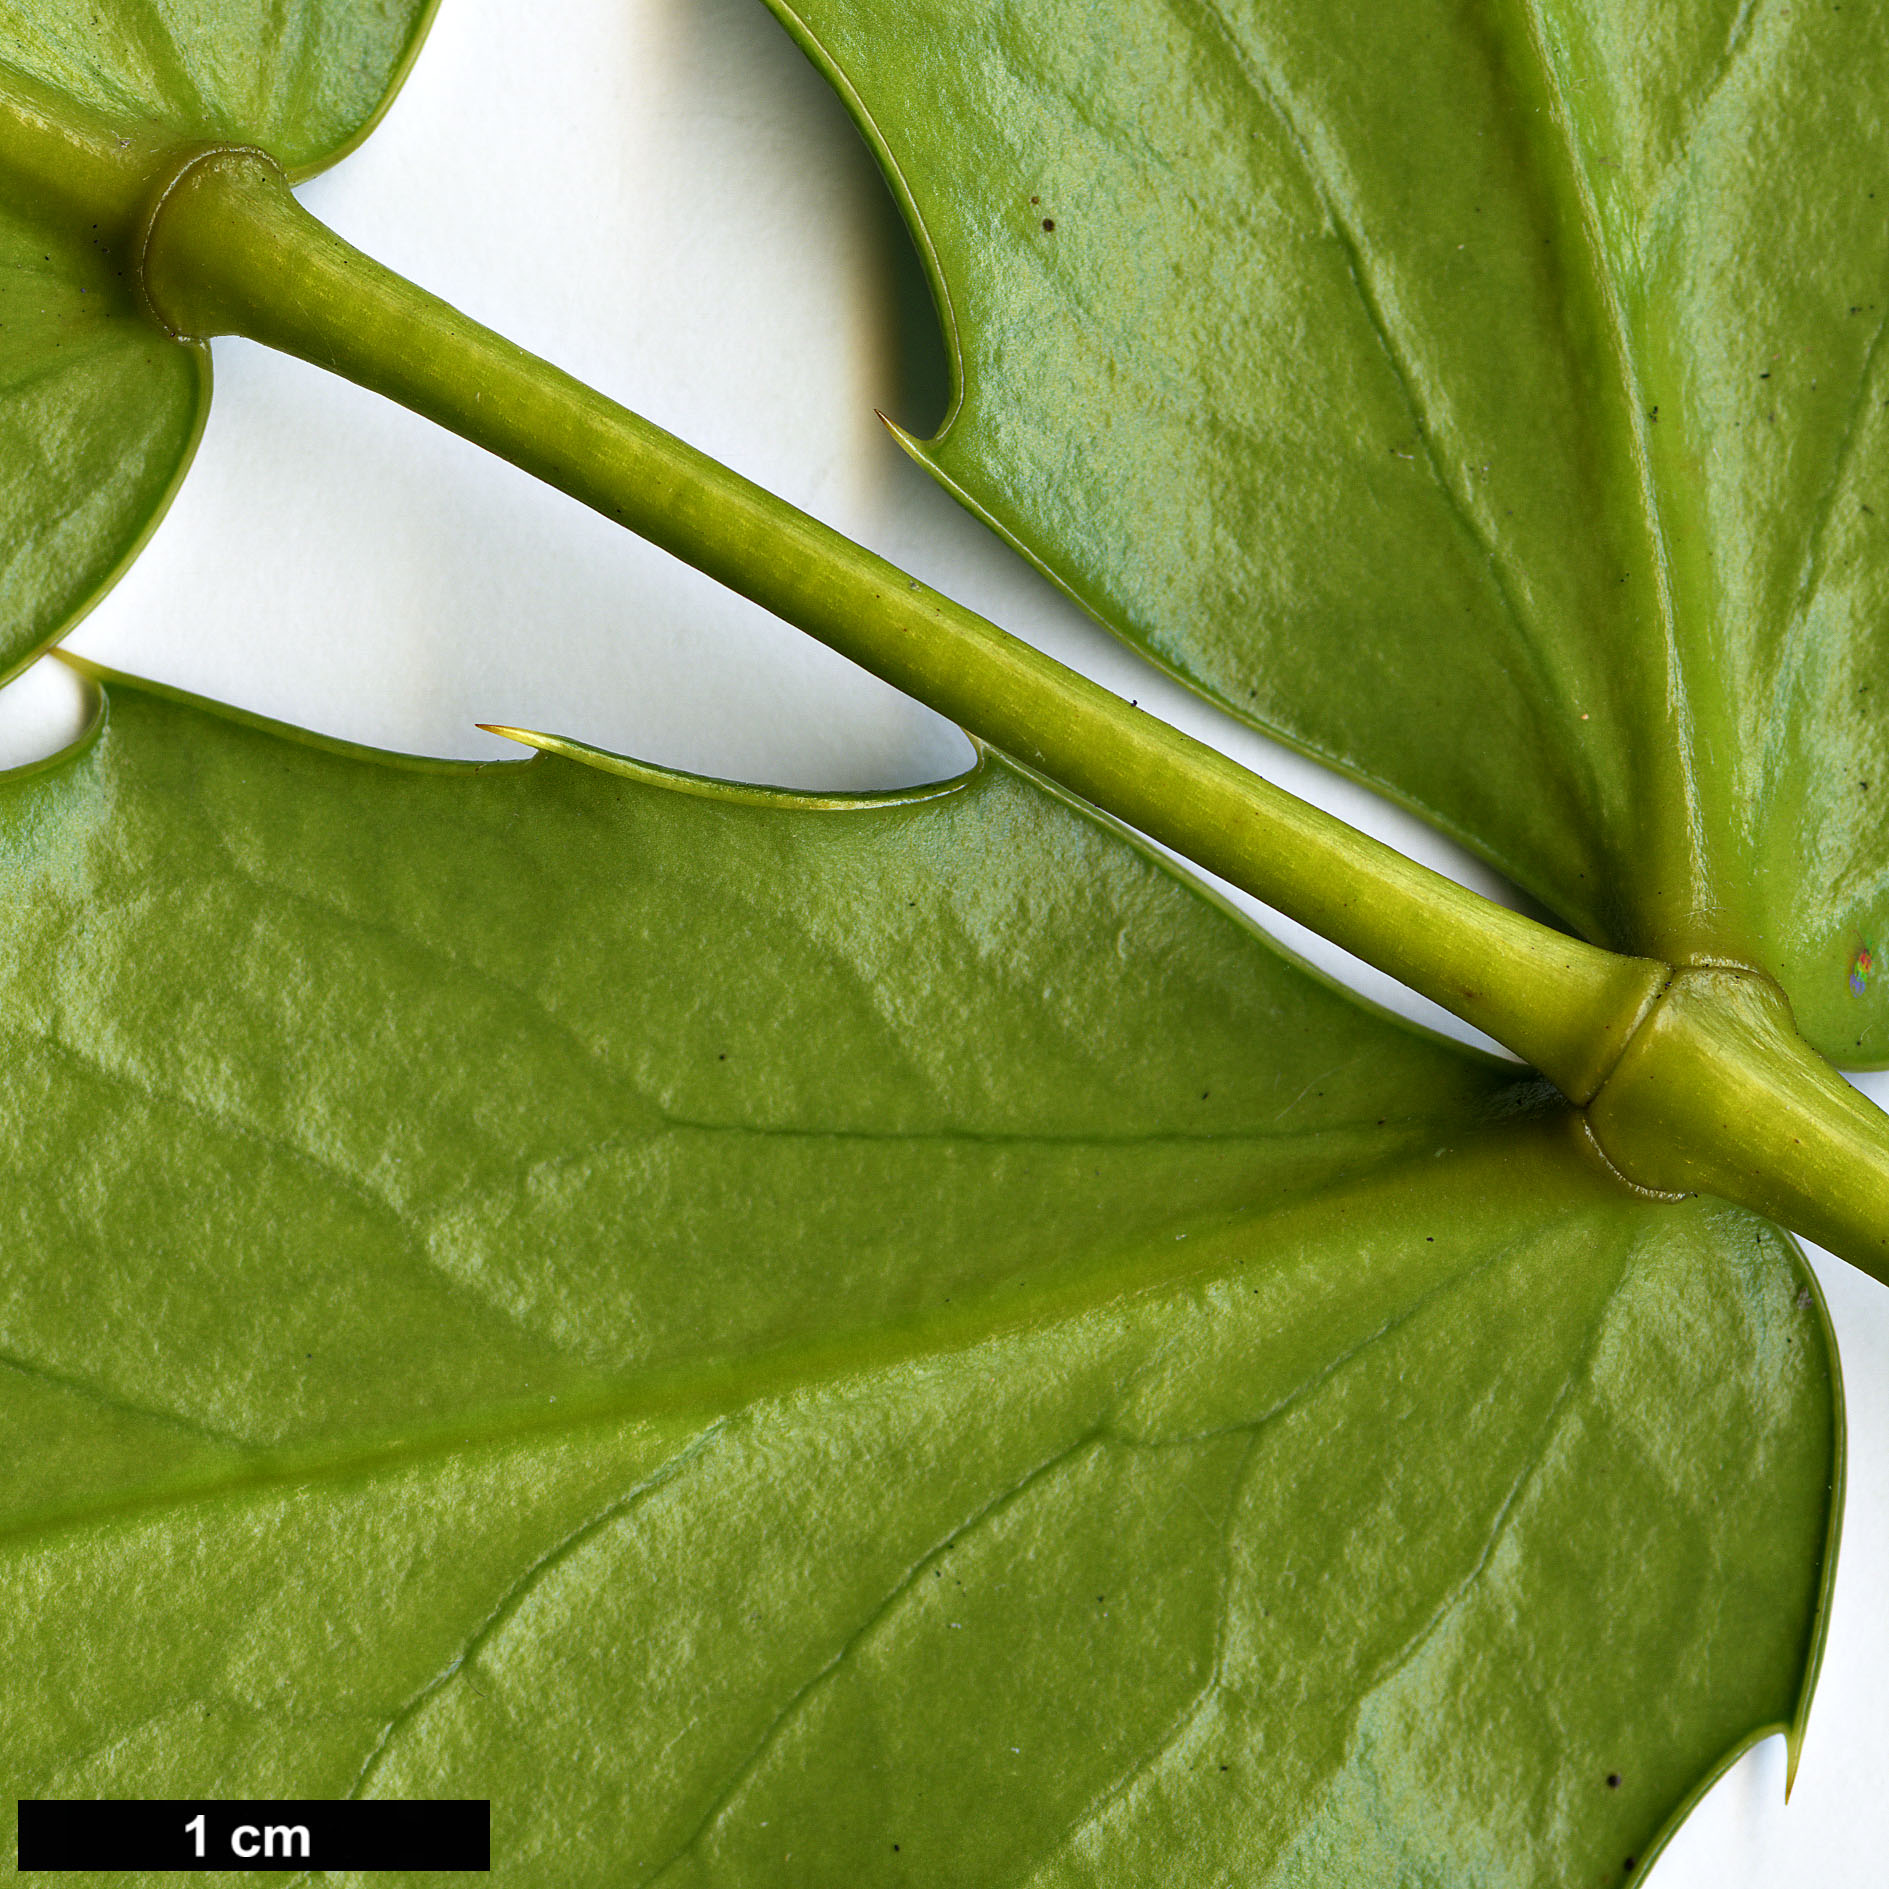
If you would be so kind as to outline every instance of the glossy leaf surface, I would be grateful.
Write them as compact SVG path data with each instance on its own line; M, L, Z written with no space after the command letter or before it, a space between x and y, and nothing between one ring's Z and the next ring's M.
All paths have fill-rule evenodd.
M491 1795L504 1881L724 1883L1612 1880L1737 1743L1795 1718L1810 1675L1840 1452L1833 1351L1807 1272L1779 1234L1732 1208L1637 1201L1589 1165L1563 1112L1514 1072L1359 1008L1116 831L998 762L937 793L823 804L557 757L501 768L392 763L115 683L103 729L77 753L0 782L0 1005L7 1041L0 1561L4 1774L18 1795Z
M0 189L0 681L69 628L128 564L167 505L191 458L210 396L208 354L170 341L144 316L119 248ZM52 0L0 0L0 61L84 109L144 127L181 148L212 142L254 143L270 150L298 177L318 171L356 141L382 109L416 48L433 0L291 0L291 4L115 0L75 7Z
M1612 5L1604 1L1150 0L1100 9L1068 0L969 8L934 0L772 0L836 77L907 199L936 269L964 392L925 462L1106 622L1244 717L1392 792L1483 852L1590 938L1671 959L1696 953L1760 964L1786 985L1806 1034L1841 1063L1889 1060L1889 988L1871 970L1889 926L1889 726L1883 710L1889 530L1889 23L1870 9Z

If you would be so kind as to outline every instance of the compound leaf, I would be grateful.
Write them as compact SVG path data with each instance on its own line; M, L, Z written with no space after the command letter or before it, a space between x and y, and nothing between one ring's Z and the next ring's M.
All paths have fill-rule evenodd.
M1746 1213L1631 1198L1588 1157L1571 1114L1528 1078L1378 1016L1322 983L1117 830L998 760L936 791L830 803L667 776L559 742L538 762L476 769L374 757L121 681L78 750L0 780L0 1161L0 1562L5 1774L17 1795L491 1795L507 1880L683 1882L1606 1881L1644 1862L1716 1765L1765 1729L1799 1730L1817 1660L1841 1475L1840 1402L1828 1326L1796 1250ZM880 7L810 0L801 37L844 81L921 217L963 357L963 401L930 463L1103 616L1247 715L1372 777L1471 839L1596 937L1758 957L1786 978L1820 1041L1875 1010L1825 1001L1879 895L1838 791L1870 752L1865 650L1874 305L1802 317L1809 256L1869 274L1882 238L1842 194L1876 131L1860 110L1814 141L1791 118L1830 27L1703 12L1634 64L1628 25L1562 11L1256 8ZM0 674L59 634L133 554L182 474L208 397L205 356L152 330L102 248L53 233L30 201L0 220ZM423 3L0 5L13 69L175 145L254 141L305 176L364 134L418 44ZM1730 439L1741 350L1809 337L1779 441ZM1740 162L1775 149L1818 212L1729 244ZM1858 23L1844 63L1866 87L1875 29Z

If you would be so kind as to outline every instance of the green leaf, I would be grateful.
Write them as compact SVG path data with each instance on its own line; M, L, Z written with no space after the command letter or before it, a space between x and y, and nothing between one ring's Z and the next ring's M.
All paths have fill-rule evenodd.
M1244 717L1396 796L1479 850L1587 936L1629 950L1752 962L1781 980L1809 1037L1841 1062L1889 1061L1889 986L1869 973L1889 933L1888 561L1889 315L1889 24L1867 8L1760 8L1735 0L1659 10L1561 0L1412 7L1390 0L960 4L769 0L841 86L919 227L961 374L962 403L921 459L1113 629Z
M3 1774L18 1795L489 1794L507 1882L791 1882L1604 1880L1640 1857L1720 1760L1762 1729L1796 1726L1815 1666L1841 1464L1834 1353L1813 1284L1787 1239L1735 1208L1637 1200L1590 1162L1569 1113L1526 1077L1357 1006L1116 829L995 759L941 790L825 803L666 775L577 749L500 767L395 762L114 681L107 716L79 751L0 781L0 1013L7 1036L0 1556Z
M207 350L174 343L150 322L126 273L118 245L11 194L0 206L0 682L66 631L110 587L155 527L187 469L207 411L211 379ZM119 0L77 9L53 0L0 0L0 76L18 72L80 108L145 128L158 144L254 143L272 151L298 180L325 167L358 141L384 109L418 46L435 0L194 1Z

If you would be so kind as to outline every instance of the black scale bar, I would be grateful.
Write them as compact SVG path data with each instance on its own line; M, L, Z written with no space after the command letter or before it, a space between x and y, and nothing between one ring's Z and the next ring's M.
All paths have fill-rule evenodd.
M20 1871L318 1869L488 1871L490 1867L490 1804L485 1800L20 1800L18 1807L18 1867Z

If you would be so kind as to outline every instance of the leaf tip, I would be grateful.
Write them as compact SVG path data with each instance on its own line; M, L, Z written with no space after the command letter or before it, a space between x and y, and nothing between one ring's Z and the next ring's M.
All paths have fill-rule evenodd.
M884 426L906 455L922 465L930 465L925 450L925 444L882 410L874 408L875 415Z
M536 732L503 724L474 723L477 729L541 750L548 746L549 738Z

